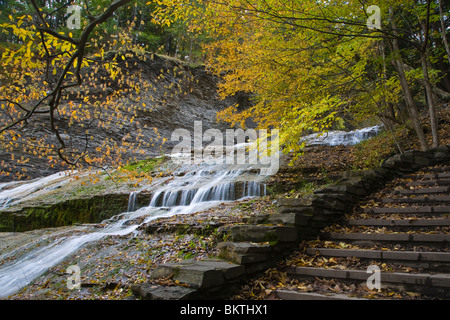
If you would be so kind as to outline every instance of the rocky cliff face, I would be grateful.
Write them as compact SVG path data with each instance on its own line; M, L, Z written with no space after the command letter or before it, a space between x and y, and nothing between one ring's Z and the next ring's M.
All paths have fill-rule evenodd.
M108 140L111 154L110 159L117 159L118 153L123 161L131 161L159 155L163 152L169 152L175 143L171 141L171 135L174 130L180 128L193 131L195 121L202 121L203 130L210 128L224 129L228 125L216 121L217 112L234 103L240 103L243 108L249 99L244 95L222 100L218 98L216 89L220 79L207 71L203 66L193 67L177 60L152 54L140 56L131 53L123 54L110 53L105 59L115 60L121 71L113 81L105 68L85 70L83 78L85 84L67 93L60 109L64 110L70 104L78 106L80 111L77 120L68 113L59 112L56 121L61 134L68 147L68 151L72 151L76 154L86 150L94 156L103 156L106 150L104 143ZM16 146L14 152L7 150L0 150L0 162L9 174L3 174L0 178L0 182L44 176L68 167L58 164L50 165L48 159L35 154L26 148ZM50 129L48 115L43 114L37 116L17 131L26 142L42 140L49 146L59 144ZM22 155L25 159L19 165L17 161ZM162 140L166 141L161 148ZM82 120L83 114L86 119Z

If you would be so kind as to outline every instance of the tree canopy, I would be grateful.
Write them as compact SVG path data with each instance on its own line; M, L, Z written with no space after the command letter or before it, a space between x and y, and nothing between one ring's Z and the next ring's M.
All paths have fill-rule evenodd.
M377 119L390 131L396 123L408 127L417 137L423 150L439 145L437 109L450 98L450 52L448 42L449 23L448 5L441 0L381 0L374 3L365 1L269 0L113 0L70 1L58 0L35 0L23 1L1 0L0 39L1 68L0 81L0 138L2 150L12 151L19 148L73 165L84 163L91 165L117 161L120 147L130 149L131 145L115 146L105 141L98 151L102 158L89 155L90 127L95 126L120 125L118 121L137 121L133 106L126 117L116 91L104 105L84 95L89 89L90 76L106 69L108 78L127 84L128 91L139 94L152 86L140 79L125 77L117 62L125 60L125 55L142 55L146 50L163 52L190 60L201 59L210 70L222 78L219 95L223 98L245 92L252 95L251 107L232 105L218 114L218 118L244 128L247 120L252 119L262 128L278 128L284 149L300 154L304 145L301 139L305 134L325 131ZM25 128L32 118L46 115L50 124L30 141L21 139L20 128ZM72 147L57 120L60 115L67 115L67 124L85 132L85 141ZM67 7L79 3L83 16L80 29L69 29ZM116 115L114 120L100 120L105 108ZM109 59L104 58L111 49L121 53ZM49 144L47 135L57 136L57 144ZM430 135L424 129L424 122L429 126ZM143 144L138 142L134 147L138 150Z
M245 110L239 110L238 106L232 106L219 115L224 120L243 125L246 118L253 117L263 126L279 126L282 130L282 142L287 145L287 150L299 150L303 147L299 142L302 134L342 127L345 119L362 120L377 116L389 127L396 123L407 125L418 137L423 150L439 144L435 107L449 99L449 75L447 34L449 29L448 10L442 1L378 1L375 7L370 3L359 1L306 1L232 0L227 1L209 1L195 25L198 31L207 33L212 40L205 45L208 55L208 63L212 70L224 75L221 92L224 96L234 94L242 90L254 93L254 106ZM424 133L420 112L426 106L432 133L432 140L428 141ZM379 25L373 26L375 17ZM373 16L376 8L379 17Z

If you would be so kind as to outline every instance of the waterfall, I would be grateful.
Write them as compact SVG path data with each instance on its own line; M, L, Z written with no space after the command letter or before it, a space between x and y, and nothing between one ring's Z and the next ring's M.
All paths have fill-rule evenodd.
M167 183L158 182L148 206L137 209L136 204L137 196L140 191L130 192L127 211L102 222L101 227L85 226L82 233L60 235L48 244L41 246L31 243L14 250L14 254L0 254L0 297L5 297L14 293L51 268L59 263L84 246L95 241L99 241L105 237L117 235L125 235L138 232L139 226L162 217L167 217L179 214L188 214L210 209L224 202L265 195L264 175L254 174L254 168L236 165L219 167L204 166L200 169L197 167L183 175L174 175L172 179L167 179ZM32 189L55 180L57 176L52 176L31 182L28 186L24 184L17 187L22 189L0 190L0 199L10 199L14 195L23 195L27 189L27 195L32 196ZM244 188L241 193L240 187Z
M355 130L347 132L343 131L331 131L323 134L319 133L312 134L307 136L302 139L302 141L306 141L307 145L325 145L329 146L344 145L355 145L361 142L377 135L381 130L382 126L374 126Z
M17 203L31 199L43 193L47 190L52 190L60 187L70 181L69 177L72 175L78 173L75 171L66 171L62 172L59 172L43 178L32 179L31 181L3 183L0 190L0 209L5 208Z
M127 212L131 212L135 211L137 200L137 198L138 192L131 192L129 196Z
M183 176L175 173L172 178L165 180L159 180L156 185L151 185L152 197L148 206L137 209L136 204L137 196L140 190L130 193L127 212L122 213L104 221L98 226L84 226L82 232L77 232L72 234L68 231L63 231L51 241L41 246L31 241L8 253L0 253L0 297L5 297L12 294L89 243L100 240L107 236L124 235L138 232L139 226L159 218L182 214L188 214L206 210L225 202L266 195L265 176L257 174L255 168L249 165L225 165L219 166L204 165L190 167ZM23 183L15 182L0 185L0 208L13 205L20 201L26 201L46 190L57 188L70 180L65 173L59 173L51 176ZM355 144L377 134L381 127L377 126L350 132L333 131L322 137L315 135L305 137L309 144L325 144L329 145L346 144Z
M185 214L194 212L198 210L203 210L226 201L233 201L249 197L265 196L265 184L261 181L238 181L244 172L240 170L210 172L203 170L196 172L192 172L182 178L172 180L171 182L164 187L157 190L153 195L150 201L149 208L165 208L169 209L168 214ZM237 195L237 187L240 183L243 186L242 194Z
M243 183L242 198L250 197L265 196L266 194L266 186L263 182L263 184L257 181L244 181Z
M248 183L248 188L246 196L251 197L263 195L265 195L265 189L263 194L261 194L261 184L258 183L254 181L252 181ZM265 187L265 185L263 186Z

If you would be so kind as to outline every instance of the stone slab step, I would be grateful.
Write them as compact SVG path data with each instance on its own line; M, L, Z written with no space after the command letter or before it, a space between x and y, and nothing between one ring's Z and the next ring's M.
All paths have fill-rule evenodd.
M405 176L406 178L417 179L435 179L450 178L450 169L448 168L447 167L447 172L434 172L419 174L410 174Z
M339 240L362 241L377 241L400 242L442 242L446 243L450 241L450 234L446 234L442 233L438 234L431 234L409 233L324 233L323 236L330 240Z
M383 203L433 203L450 204L450 196L448 195L439 195L437 196L421 196L411 197L389 198L382 198L381 201Z
M162 286L156 285L152 283L146 283L142 284L138 284L131 287L133 294L143 300L183 300L192 299L196 291L195 289L188 288L180 286Z
M227 241L225 242L221 242L215 247L219 250L225 250L242 254L257 254L268 253L272 251L273 247L269 244L250 242L235 242Z
M228 260L234 263L241 265L245 265L257 263L267 261L271 259L271 255L275 249L269 244L264 244L249 242L221 242L215 247L220 251L219 256L224 259Z
M441 179L436 179L418 180L410 181L405 183L405 185L409 187L414 186L446 186L450 185L450 178L439 178Z
M380 271L380 280L382 287L388 284L429 286L450 289L450 274L413 273L389 272ZM372 274L364 270L338 269L329 269L310 267L295 267L287 269L287 273L298 278L309 278L313 277L326 278L332 278L346 280L351 280L366 281Z
M307 248L305 253L311 255L319 254L323 256L338 257L355 257L365 259L388 260L392 260L413 261L417 262L421 261L432 262L450 262L450 252L427 252L405 251L395 251L375 250L353 249L322 248Z
M427 173L435 173L450 172L450 166L444 165L440 165L440 166L424 168L422 171L422 172ZM417 174L419 173L414 173Z
M402 213L409 214L426 214L430 213L435 214L443 214L450 213L450 206L420 206L418 207L414 206L409 207L381 207L363 208L363 213L382 214L398 214Z
M450 191L450 186L437 186L433 187L429 187L412 189L405 189L395 190L391 193L396 194L410 195L413 194L428 194L445 193L449 193Z
M195 288L207 288L224 285L228 281L239 278L245 274L245 267L220 259L211 259L199 260L191 259L181 261L162 264L157 266L153 271L150 276L151 279L165 278L173 276L173 280L179 281L181 283L187 284Z
M367 300L367 299L348 296L344 294L323 294L312 292L302 292L291 290L279 289L274 292L278 298L282 300Z
M450 219L444 218L437 218L435 219L350 219L346 221L346 225L351 226L364 226L387 227L441 227L450 226Z
M259 225L235 225L230 230L230 240L236 242L252 242L289 243L296 242L298 238L297 229L293 227L281 226Z

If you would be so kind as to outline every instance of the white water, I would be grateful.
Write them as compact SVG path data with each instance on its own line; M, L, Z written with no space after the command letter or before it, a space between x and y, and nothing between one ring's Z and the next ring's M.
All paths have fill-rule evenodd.
M182 214L187 214L206 210L224 202L249 197L264 195L265 189L263 182L264 176L252 174L249 181L242 180L246 174L248 179L250 175L243 170L217 170L219 168L205 167L201 170L189 172L183 176L175 177L165 185L158 187L155 191L150 204L146 207L136 210L136 200L139 195L139 191L130 193L128 210L103 222L104 228L93 227L87 228L82 235L64 235L57 237L49 244L30 250L30 244L27 244L11 253L0 255L0 297L6 297L16 292L52 267L56 265L84 246L108 236L125 235L136 232L139 226L158 218ZM28 185L24 184L16 188L0 192L0 199L12 199L12 197L25 194L31 195L33 190L57 177L57 175L35 180ZM237 195L235 188L238 182L242 185L242 193ZM140 217L146 217L138 223L133 221ZM5 262L6 257L12 261Z
M5 183L0 186L0 209L5 208L14 204L31 199L38 196L46 191L58 188L70 181L69 177L77 171L64 171L42 178L35 179L28 182L15 182ZM13 186L18 185L17 188Z
M127 212L131 212L135 211L136 204L137 200L138 192L131 192L129 196L127 211Z
M343 131L332 131L323 134L319 133L308 135L301 140L306 141L307 145L326 145L330 146L343 145L355 145L376 135L380 132L382 126L374 126L355 130L347 132Z
M175 175L171 181L157 187L148 206L136 210L136 206L139 190L130 194L128 210L103 222L105 226L101 229L94 227L86 228L83 234L71 235L61 234L50 243L36 249L31 249L32 244L26 244L7 254L0 254L0 298L13 294L87 244L98 241L107 236L126 235L136 232L139 226L161 217L167 217L180 214L187 214L206 210L226 201L231 201L249 197L265 195L264 176L252 174L248 171L253 167L246 165L229 166L197 166L183 176ZM69 181L56 174L51 176L19 184L13 189L14 183L0 185L0 208L8 206L19 201L24 201L42 192L44 188L55 188ZM340 144L353 144L367 138L377 132L379 128L373 127L351 133L332 132L326 137L308 136L309 144L316 143L333 145ZM135 224L134 220L141 217L145 217L143 221ZM237 186L241 186L242 192L238 194Z

